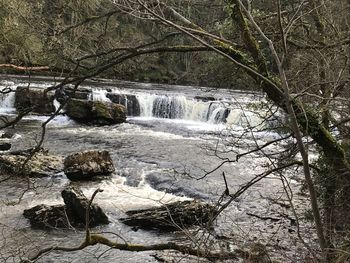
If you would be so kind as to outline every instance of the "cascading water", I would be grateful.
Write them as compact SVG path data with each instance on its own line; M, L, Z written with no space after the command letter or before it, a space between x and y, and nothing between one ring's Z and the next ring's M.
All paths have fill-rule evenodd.
M90 100L113 102L125 105L130 117L140 116L126 123L112 126L88 126L75 123L66 126L68 119L48 127L44 145L51 153L63 156L83 150L94 149L108 150L118 171L107 178L85 182L75 182L89 198L96 189L104 189L94 199L108 214L111 224L102 227L97 230L106 233L117 233L128 241L146 244L174 242L174 236L139 230L134 232L117 219L125 217L124 211L146 208L174 201L196 198L202 201L217 201L225 189L221 172L227 173L229 187L234 188L250 180L262 172L260 165L266 163L266 159L259 155L242 157L239 162L229 163L218 170L212 168L225 159L215 160L210 149L221 158L236 160L236 154L257 143L262 145L275 138L276 134L265 133L257 139L249 140L250 133L246 133L243 138L240 127L253 126L262 120L261 115L265 116L262 110L254 104L262 98L255 98L249 94L220 91L220 96L227 99L219 99L200 97L202 91L193 89L186 93L176 87L166 90L149 90L150 85L145 85L144 90L133 86L127 89L84 87L84 93L92 90ZM52 205L62 203L60 192L67 185L71 184L63 173L47 178L39 178L35 182L38 187L34 190L28 188L26 180L13 176L2 182L0 197L0 229L2 237L0 243L2 259L8 255L12 262L18 262L16 253L21 249L21 255L31 254L37 248L58 243L67 244L79 244L85 235L84 231L77 230L44 231L31 229L29 223L22 215L23 210L38 204ZM215 226L216 233L231 233L236 237L248 232L253 233L252 240L257 237L271 240L269 234L279 240L291 236L289 217L286 217L286 227L277 226L280 232L276 234L276 225L267 222L250 224L246 211L259 215L265 210L270 214L272 205L266 200L281 200L281 194L278 187L279 180L260 181L247 195L225 210L224 220L218 222ZM156 262L149 252L132 253L117 250L97 251L95 246L76 253L49 253L37 262L62 262L62 258L67 262L95 262L97 255L100 263L117 262ZM28 149L37 142L37 135L41 130L38 120L47 121L47 116L34 116L18 124L15 131L20 135L19 139L12 139L12 150ZM0 107L8 110L14 107L14 92L1 96ZM233 232L233 224L227 218L235 219L242 232ZM241 147L230 143L236 133ZM10 86L14 90L19 83L10 85L0 84L0 87ZM215 171L209 176L203 177L204 171ZM291 181L290 186L299 189L299 185ZM283 252L290 247L289 243L283 246ZM227 133L219 128L229 128L233 126ZM17 204L17 194L23 199ZM42 83L43 89L51 83ZM281 150L271 144L272 150ZM56 111L60 105L54 101ZM218 144L219 138L224 144ZM17 205L6 205L13 202ZM294 200L299 201L298 196Z
M124 105L127 109L127 116L137 116L149 118L152 117L170 119L177 119L214 124L224 123L247 126L250 120L256 123L260 120L258 117L251 113L243 114L240 108L235 107L235 103L231 100L203 100L187 97L183 95L167 95L135 92L134 94L126 94L121 90L113 90L113 94L104 89L93 89L89 99L97 101L115 102Z
M12 85L4 83L0 87L0 91L3 92L4 92L4 94L0 94L0 112L3 113L11 113L15 111L15 106L14 108L15 102L15 94L12 90Z
M90 100L99 101L104 101L111 102L109 98L105 95L107 95L107 91L102 89L92 89L92 91L89 97Z

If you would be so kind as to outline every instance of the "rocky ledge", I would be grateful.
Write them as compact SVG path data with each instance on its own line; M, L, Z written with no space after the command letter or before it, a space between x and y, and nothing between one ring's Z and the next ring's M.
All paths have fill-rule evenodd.
M38 177L49 176L63 171L63 158L60 156L48 154L47 152L43 151L37 153L32 157L30 159L26 165L22 167L24 163L27 159L30 153L27 152L24 151L16 153L17 152L8 153L0 155L0 170L10 174L19 175L24 175L32 177Z

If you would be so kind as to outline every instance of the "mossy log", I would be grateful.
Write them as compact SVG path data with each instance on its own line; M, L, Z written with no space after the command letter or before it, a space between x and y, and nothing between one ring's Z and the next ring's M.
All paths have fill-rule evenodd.
M209 204L203 203L196 201L180 201L156 207L140 210L135 210L127 211L126 213L129 217L120 219L120 221L127 225L145 229L157 229L163 231L170 231L179 230L193 226L201 226L210 227L212 223L212 220L217 211L216 207Z

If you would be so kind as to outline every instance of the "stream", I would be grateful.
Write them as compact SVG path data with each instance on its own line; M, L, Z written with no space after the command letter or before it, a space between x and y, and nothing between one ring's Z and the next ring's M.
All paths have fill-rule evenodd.
M107 93L129 95L123 103L128 109L127 123L109 126L87 126L76 123L63 114L59 115L49 124L43 147L53 154L65 156L72 153L92 149L108 150L117 170L111 177L87 182L72 182L62 173L46 178L27 179L14 176L0 183L0 262L18 262L20 258L34 253L40 248L55 244L66 246L76 246L84 239L84 230L33 230L22 214L23 210L38 204L63 204L60 191L69 184L79 186L88 199L97 188L104 189L93 201L101 206L111 221L110 225L93 228L95 232L114 233L111 238L123 243L121 237L130 243L149 244L172 241L186 242L182 232L164 233L134 229L119 222L127 210L151 207L179 200L197 199L204 202L217 202L226 188L222 174L225 173L229 189L232 194L256 175L265 171L265 167L269 160L260 152L240 157L238 162L228 162L218 168L223 160L235 160L238 154L283 136L268 128L274 126L276 119L263 124L263 118L268 116L267 103L263 95L258 93L229 90L216 90L204 87L193 87L105 80L97 81L93 80L82 85L85 89L91 89L91 100L109 101ZM229 241L230 250L236 247L244 248L256 242L266 244L271 256L284 262L302 262L306 252L298 237L291 209L280 205L288 202L279 176L271 175L250 188L224 211L215 223L215 234ZM94 246L74 253L52 252L36 262L159 262L154 255L159 255L171 262L207 262L169 252L131 252L109 249L103 246ZM28 115L13 128L6 129L16 133L11 140L13 151L33 147L40 137L40 125L48 116ZM305 195L299 194L302 181L298 176L289 177L286 173L287 182L294 193L293 199L294 209L303 216L308 200ZM0 115L10 117L15 114L15 96L12 92L0 97ZM0 78L0 89L28 85L29 81L23 77L4 77ZM309 242L314 242L315 230L310 222L301 221L299 229ZM51 78L32 78L29 85L45 88L55 83ZM273 144L266 151L277 152L283 150L284 145ZM6 176L0 172L0 180ZM173 256L179 261L170 261ZM32 187L28 190L29 183Z

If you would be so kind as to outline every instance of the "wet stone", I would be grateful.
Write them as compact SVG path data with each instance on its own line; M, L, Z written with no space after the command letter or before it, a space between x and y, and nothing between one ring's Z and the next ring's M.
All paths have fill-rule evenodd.
M49 114L55 112L54 102L53 104L54 98L54 93L50 92L46 93L44 88L36 87L23 87L19 86L16 90L15 95L15 106L18 111L22 111L30 108L32 112L40 114Z
M88 209L89 201L81 191L79 188L69 187L61 192L65 205L56 205L50 206L43 204L38 205L28 209L24 210L23 214L25 218L29 219L30 224L34 228L69 228L73 227L82 228L86 226L86 210ZM89 226L92 227L109 223L108 217L106 215L98 205L92 204L89 210Z
M3 139L10 139L16 134L14 132L6 131L2 133L0 137Z
M41 177L50 176L54 175L63 171L63 162L62 157L54 155L49 154L44 152L39 152L32 156L22 170L23 163L28 159L28 154L24 153L17 154L13 153L4 154L0 155L0 170L4 171L10 174L17 175L24 175L32 177Z
M4 142L0 141L0 151L6 151L10 149L11 149L11 143L7 142Z
M66 215L65 206L63 205L48 206L43 204L24 210L23 214L25 218L29 219L30 223L33 228L68 228L70 224L68 220Z
M70 180L89 180L96 176L105 175L109 175L115 171L114 165L112 160L108 151L88 150L90 151L85 151L73 154L66 157L64 161L64 172Z
M122 123L126 121L126 108L122 105L114 103L105 102L99 101L89 101L76 99L72 99L68 101L65 109L67 116L76 121L82 123L89 125L110 125Z

